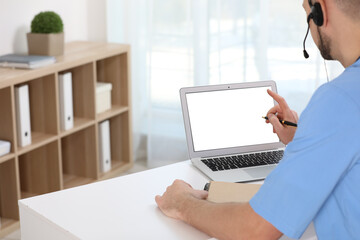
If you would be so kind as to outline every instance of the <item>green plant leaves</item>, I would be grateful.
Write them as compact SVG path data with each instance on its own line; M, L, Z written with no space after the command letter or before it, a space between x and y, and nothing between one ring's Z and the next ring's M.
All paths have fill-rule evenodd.
M63 23L61 17L56 13L52 11L44 11L46 12L41 12L35 16L31 23L31 32L34 33L59 33L63 32Z

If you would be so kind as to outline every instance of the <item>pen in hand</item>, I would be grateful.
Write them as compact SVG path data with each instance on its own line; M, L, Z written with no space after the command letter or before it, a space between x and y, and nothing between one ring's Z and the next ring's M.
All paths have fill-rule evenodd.
M279 122L285 125L292 126L293 127L297 127L297 125L298 124L294 123L288 121L282 120L279 119ZM263 115L262 119L263 117L264 119L269 120L268 117L265 116L265 118Z

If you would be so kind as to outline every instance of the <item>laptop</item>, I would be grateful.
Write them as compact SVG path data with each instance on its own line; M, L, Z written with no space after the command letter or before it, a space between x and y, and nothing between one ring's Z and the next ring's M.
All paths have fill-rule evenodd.
M193 165L214 181L237 182L244 182L264 179L277 165L283 155L284 146L273 131L272 124L266 124L262 117L275 105L275 101L267 94L267 88L276 92L276 83L272 81L259 81L242 83L180 88L180 95L189 155Z

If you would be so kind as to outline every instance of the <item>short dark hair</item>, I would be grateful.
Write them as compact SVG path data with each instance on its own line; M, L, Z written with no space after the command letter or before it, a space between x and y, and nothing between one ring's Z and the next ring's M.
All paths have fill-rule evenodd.
M339 8L341 10L350 17L356 19L356 20L360 20L360 0L334 0L337 5Z

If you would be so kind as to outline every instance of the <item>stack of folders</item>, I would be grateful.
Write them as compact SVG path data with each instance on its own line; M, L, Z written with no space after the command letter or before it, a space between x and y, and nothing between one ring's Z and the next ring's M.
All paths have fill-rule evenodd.
M21 68L32 69L37 68L55 63L56 62L56 58L52 56L48 56L28 55L12 54L8 54L6 55L0 56L0 66L3 67L10 67Z
M101 122L99 125L99 150L100 167L102 172L106 172L110 170L111 168L111 155L110 136L110 125L109 120L108 120Z
M60 117L61 129L65 131L70 129L73 128L74 124L73 113L73 103L72 82L72 72L67 72L69 73L59 74L59 86L60 108Z
M21 147L27 146L27 145L31 144L31 128L30 117L29 86L27 85L20 85L22 86L15 87L15 91L16 113L16 119L18 128L17 135L18 141L18 145Z

